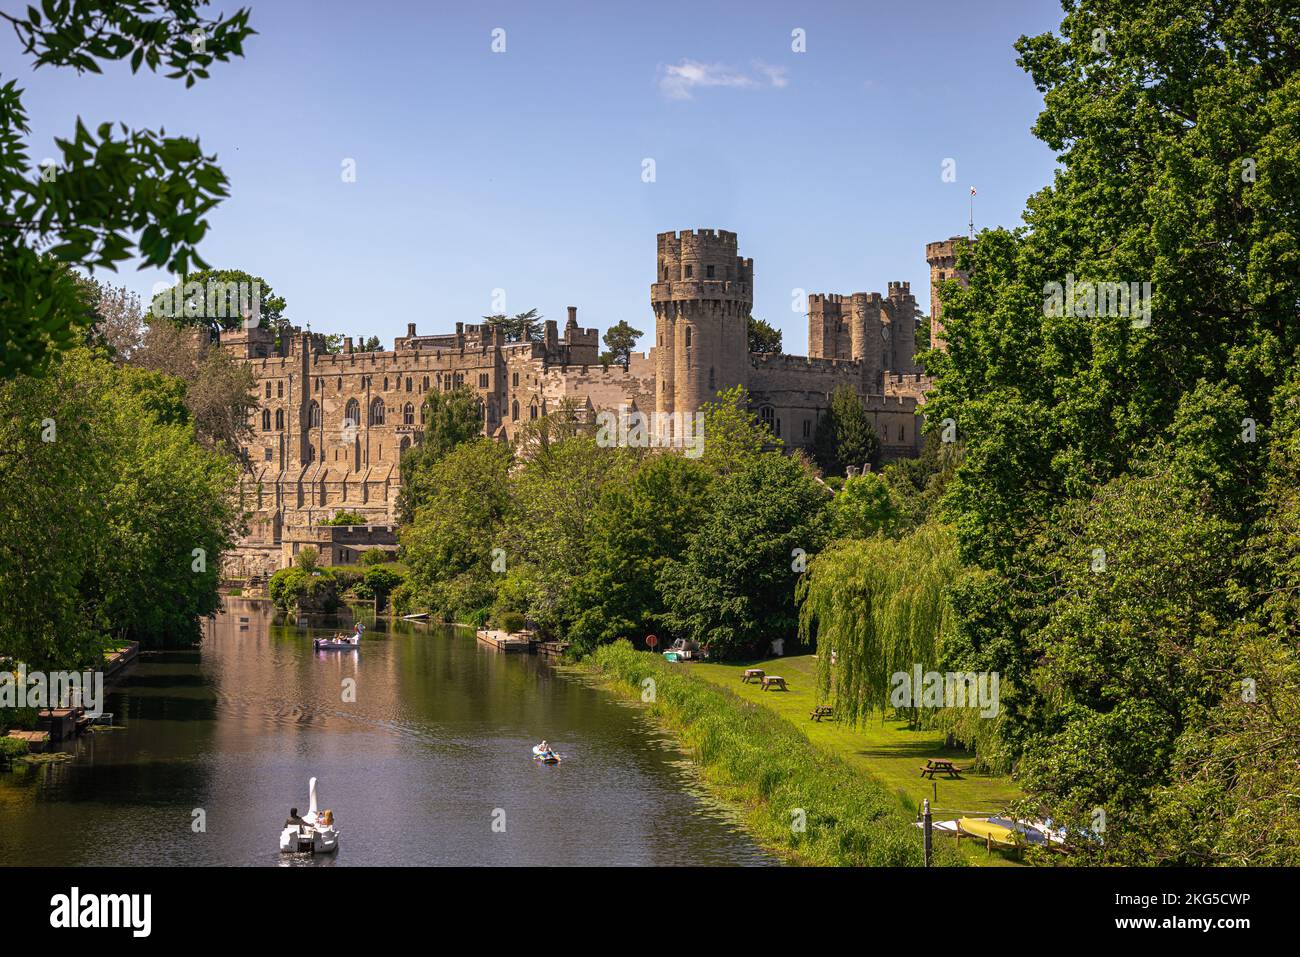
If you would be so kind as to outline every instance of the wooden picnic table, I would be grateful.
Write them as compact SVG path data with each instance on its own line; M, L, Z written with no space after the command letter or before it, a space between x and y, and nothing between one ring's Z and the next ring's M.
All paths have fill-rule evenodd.
M810 719L820 722L824 718L833 718L833 706L822 705L816 706L810 714Z
M753 668L745 670L741 679L743 683L748 683L755 679L761 679L765 677L765 673L763 669Z
M935 773L945 773L951 778L960 778L961 770L955 767L952 759L927 759L925 767L921 769L921 775L923 778L928 776L933 780Z
M761 690L767 690L778 687L784 691L788 690L784 677L771 675L764 675L761 684Z

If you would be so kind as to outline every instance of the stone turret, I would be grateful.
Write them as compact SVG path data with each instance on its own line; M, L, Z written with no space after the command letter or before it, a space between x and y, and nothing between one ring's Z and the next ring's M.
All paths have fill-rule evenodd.
M966 237L955 236L943 241L928 243L926 247L926 260L930 267L931 294L930 317L931 347L946 350L947 345L942 322L942 304L939 298L939 283L945 280L956 278L966 285L968 275L955 269L957 254L962 245L968 241Z
M657 234L657 278L650 291L656 318L656 408L659 413L693 413L720 391L738 385L747 386L749 368L748 325L752 308L753 282L753 261L737 256L737 234L721 230L703 229Z

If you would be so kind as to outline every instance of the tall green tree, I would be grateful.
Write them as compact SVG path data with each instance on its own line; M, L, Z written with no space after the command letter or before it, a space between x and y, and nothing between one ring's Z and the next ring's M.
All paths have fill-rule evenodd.
M31 162L27 140L30 130L22 92L12 78L0 84L0 378L47 369L51 356L78 343L96 318L68 267L111 269L135 256L144 267L164 267L183 275L193 263L203 266L196 247L208 230L208 214L227 194L228 179L196 140L104 122L91 129L78 118L71 136L56 141L60 158L40 167ZM129 59L131 70L167 68L169 77L184 78L187 86L207 77L210 65L243 55L243 41L253 33L246 8L220 18L203 17L201 0L80 0L27 7L24 14L0 12L35 67L50 66L100 73L102 62Z
M782 350L782 332L764 320L750 317L748 321L748 349L750 353L769 354L780 354Z
M481 435L483 423L478 396L469 387L461 386L448 391L431 391L424 401L424 437L420 444L408 449L400 460L401 487L397 504L398 521L404 524L411 522L416 512L429 498L431 491L430 483L430 468L456 447Z
M850 466L861 468L867 464L878 465L880 448L879 440L855 389L850 386L840 386L832 394L828 411L819 418L814 436L814 459L826 475L843 475Z
M217 336L221 331L256 325L279 333L289 324L283 315L287 304L263 278L238 269L205 269L186 275L170 288L156 295L150 304L149 315L150 322L167 319L180 326L208 328Z
M679 560L667 561L657 582L667 610L663 621L674 634L706 644L716 656L733 657L764 651L772 639L794 639L797 622L794 590L808 558L819 550L825 538L823 515L827 494L802 459L769 452L744 461L736 469L718 480L708 514Z
M637 339L643 334L641 330L633 328L625 320L621 320L616 324L610 327L603 336L603 340L607 349L604 358L612 362L617 362L623 365L625 369L630 368L630 358Z

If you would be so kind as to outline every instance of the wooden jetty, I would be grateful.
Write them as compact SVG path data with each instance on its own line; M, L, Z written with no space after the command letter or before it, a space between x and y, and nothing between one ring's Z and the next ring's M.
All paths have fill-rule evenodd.
M7 736L15 739L22 740L27 743L29 753L39 753L44 751L49 743L49 732L38 731L10 730Z
M140 649L139 642L132 642L105 655L105 662L103 670L105 680L138 657Z
M478 640L499 650L508 653L530 652L535 642L529 634L525 632L510 633L499 630L492 630L480 629L475 632Z
M551 642L535 642L535 652L547 657L561 657L570 646L570 642L564 641L555 641Z

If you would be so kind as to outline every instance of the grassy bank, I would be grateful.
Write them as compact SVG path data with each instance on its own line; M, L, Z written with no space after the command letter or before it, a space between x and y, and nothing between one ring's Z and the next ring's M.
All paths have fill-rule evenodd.
M615 680L625 692L645 699L654 714L675 731L709 783L726 802L740 808L746 826L760 842L795 862L816 865L918 866L923 863L921 833L909 823L908 809L901 797L841 759L817 747L789 721L764 706L742 700L735 693L653 655L633 650L625 641L601 647L583 662L588 668ZM935 864L957 864L958 858L944 842L935 841ZM804 829L794 826L802 817Z

